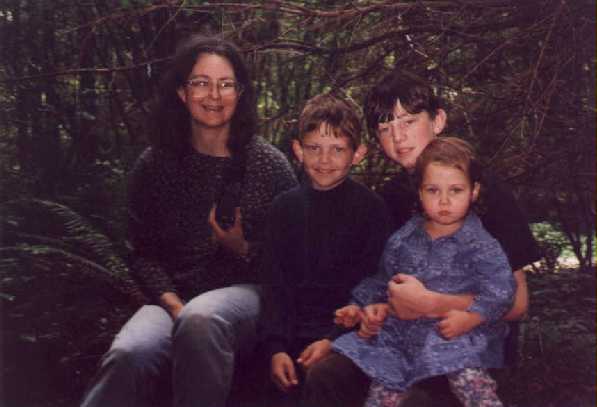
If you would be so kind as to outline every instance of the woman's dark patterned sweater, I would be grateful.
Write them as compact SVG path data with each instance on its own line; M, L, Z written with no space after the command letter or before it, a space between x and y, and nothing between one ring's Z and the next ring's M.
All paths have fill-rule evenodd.
M179 155L149 147L142 153L130 175L129 196L129 228L134 251L133 274L155 303L164 292L175 292L186 301L203 292L235 283L256 281L256 259L259 255L266 215L275 196L295 186L297 182L293 171L285 156L277 149L257 136L246 148L246 168L242 182L236 181L236 188L240 187L240 205L244 235L249 244L249 256L242 258L220 247L212 238L212 232L208 222L209 211L224 188L235 187L226 175L235 162L232 158L210 156L199 153L190 147Z

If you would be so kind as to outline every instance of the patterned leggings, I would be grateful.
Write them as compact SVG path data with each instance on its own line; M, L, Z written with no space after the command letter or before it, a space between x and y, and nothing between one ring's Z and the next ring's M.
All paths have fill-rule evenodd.
M497 386L495 382L485 369L475 368L468 368L447 375L452 391L465 407L502 407L503 405L497 396L496 391ZM398 407L407 396L408 392L401 392L385 388L381 384L373 382L370 387L369 394L364 407Z

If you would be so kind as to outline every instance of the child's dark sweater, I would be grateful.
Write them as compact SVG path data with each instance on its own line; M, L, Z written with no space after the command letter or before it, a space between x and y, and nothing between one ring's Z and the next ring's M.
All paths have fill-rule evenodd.
M266 237L262 275L264 286L264 311L261 328L268 357L278 352L286 352L313 341L324 338L333 339L342 332L333 323L333 312L338 308L347 304L350 298L351 289L364 277L375 273L385 242L391 233L388 213L382 200L374 193L362 185L348 179L334 189L327 191L318 191L304 185L282 194L275 200L270 214Z

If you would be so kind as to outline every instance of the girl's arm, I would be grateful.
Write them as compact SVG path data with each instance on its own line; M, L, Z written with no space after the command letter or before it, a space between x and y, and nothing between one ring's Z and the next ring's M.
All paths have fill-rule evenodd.
M474 268L475 276L479 289L473 300L472 304L466 311L479 313L485 322L494 322L503 318L507 312L511 309L514 301L516 284L508 260L497 240L492 239L489 241L484 241L477 249L471 263Z

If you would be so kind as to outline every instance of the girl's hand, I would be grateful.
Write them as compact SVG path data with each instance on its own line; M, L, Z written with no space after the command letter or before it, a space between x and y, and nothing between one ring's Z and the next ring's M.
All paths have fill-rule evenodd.
M375 304L371 304L364 307L359 331L356 333L363 338L369 338L378 334L389 312L389 306L385 303L379 303Z
M343 307L335 311L334 323L342 326L346 328L351 328L358 324L361 320L362 316L362 312L360 307L356 305L352 304Z
M438 324L438 329L441 335L447 339L452 339L470 331L482 323L483 320L480 314L466 311L455 310L451 310L442 315L441 320Z
M209 215L208 222L212 229L214 240L224 247L240 256L246 256L248 253L249 243L245 240L242 226L242 219L240 207L235 207L235 218L233 226L227 230L222 229L217 222L215 213L216 211L216 206L213 206L210 211Z

